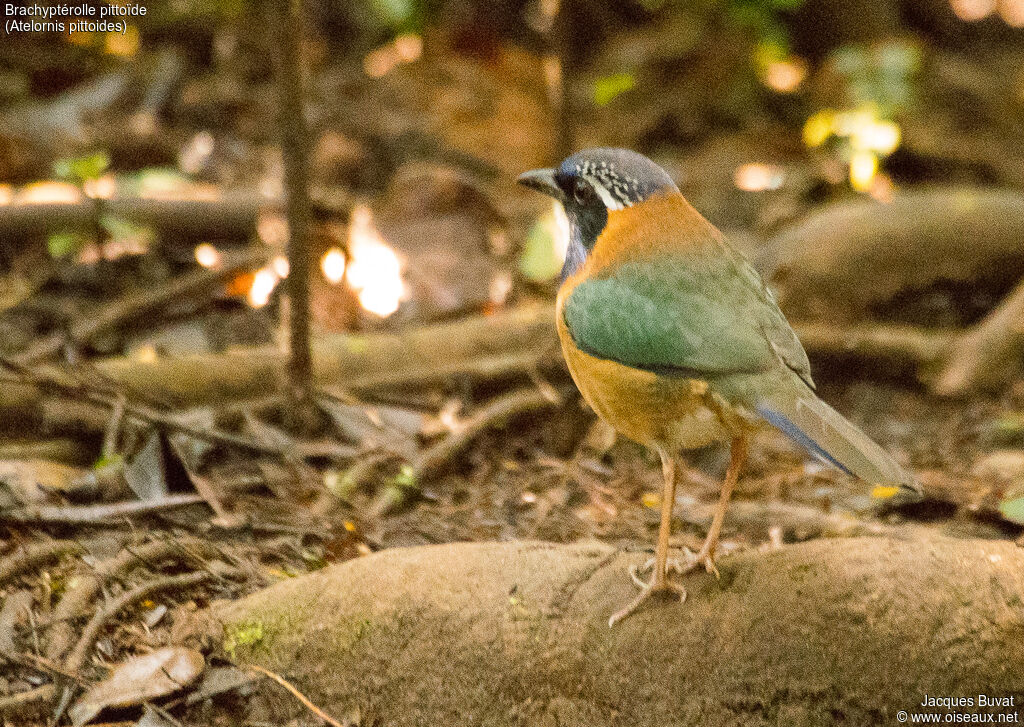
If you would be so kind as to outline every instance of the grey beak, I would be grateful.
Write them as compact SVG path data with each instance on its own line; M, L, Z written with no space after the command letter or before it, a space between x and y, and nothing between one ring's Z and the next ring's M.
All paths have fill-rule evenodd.
M517 179L518 183L552 197L563 203L566 201L565 195L559 186L555 179L555 169L536 169L521 174Z

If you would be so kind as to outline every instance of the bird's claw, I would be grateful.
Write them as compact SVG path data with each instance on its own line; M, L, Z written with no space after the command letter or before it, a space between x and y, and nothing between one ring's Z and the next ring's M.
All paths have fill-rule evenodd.
M654 580L647 582L641 576L654 568L655 559L651 558L641 566L633 566L628 569L632 581L641 589L641 593L628 605L611 616L608 627L613 627L619 622L636 612L642 604L655 595L666 592L676 594L681 602L686 601L687 591L682 585L666 580L659 583ZM703 566L708 573L714 575L717 580L721 578L711 553L704 550L696 554L685 548L685 564L677 559L669 559L666 564L666 575L671 572L681 576L688 574L699 566Z
M655 564L655 559L651 558L641 566L635 566L630 567L629 572L631 578L636 585L642 589L647 588L650 584L642 578L642 574L651 571ZM674 573L681 576L686 574L692 567L687 568L677 559L669 559L666 564L666 574L670 573Z
M713 556L703 550L696 555L688 551L689 559L685 572L689 572L695 569L702 564L707 573L712 575L719 581L721 576L715 564Z
M702 558L704 559L697 560L696 563L702 563L706 572L714 576L719 581L721 577L712 557L709 555Z
M643 590L632 602L609 618L609 628L613 627L619 622L630 616L638 610L640 606L652 597L665 593L675 594L681 604L686 600L687 592L684 586L666 581L659 584L644 584Z

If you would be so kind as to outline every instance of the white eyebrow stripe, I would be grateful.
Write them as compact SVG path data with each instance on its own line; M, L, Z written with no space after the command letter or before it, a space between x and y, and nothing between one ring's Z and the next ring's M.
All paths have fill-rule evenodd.
M607 209L612 210L620 210L625 208L625 205L610 192L603 184L600 179L589 174L581 175L589 182Z

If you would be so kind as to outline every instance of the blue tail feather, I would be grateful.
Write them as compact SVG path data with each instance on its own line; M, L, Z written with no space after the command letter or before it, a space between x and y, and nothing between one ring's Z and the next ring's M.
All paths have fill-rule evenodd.
M767 421L785 434L792 440L803 447L813 455L823 461L832 465L844 473L855 476L850 470L833 457L787 417L779 412L771 409L762 404L756 408L757 412Z

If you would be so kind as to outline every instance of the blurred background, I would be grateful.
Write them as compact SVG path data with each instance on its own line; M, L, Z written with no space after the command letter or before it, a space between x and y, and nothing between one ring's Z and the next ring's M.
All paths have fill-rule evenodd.
M657 526L659 471L650 453L607 432L580 401L561 362L550 318L567 230L557 207L515 185L515 176L589 146L628 146L661 163L694 206L727 234L769 281L809 352L822 395L920 475L927 499L909 506L824 468L773 433L760 438L726 523L725 548L770 547L812 537L931 531L988 538L1019 538L1024 510L1024 0L626 0L348 0L269 3L153 0L113 32L7 31L0 46L0 510L8 592L27 591L41 618L59 606L79 548L112 559L145 531L212 542L243 575L146 601L144 633L134 611L102 627L94 644L75 650L74 670L169 640L162 614L247 592L272 581L387 547L457 540L597 538L628 547L646 547ZM712 511L727 455L716 448L694 454L677 510L679 544L698 545ZM53 685L52 673L22 659L9 662L0 689L11 699ZM312 372L287 367L291 341L301 341L305 293L288 283L308 258ZM1 611L0 652L29 649L24 621ZM303 258L289 250L290 197L308 210ZM74 636L51 629L39 654L64 665ZM42 547L40 560L17 560L26 546ZM149 575L188 572L180 561ZM308 168L308 180L289 178L285 170Z

